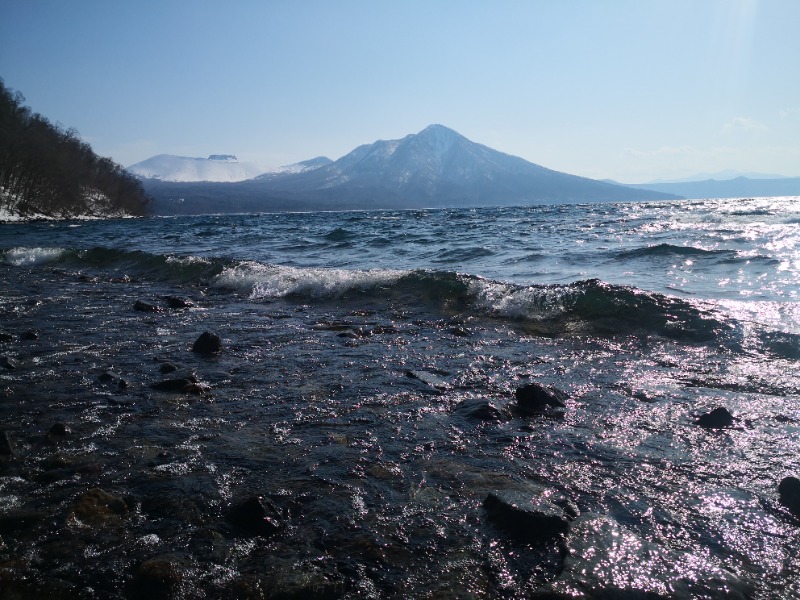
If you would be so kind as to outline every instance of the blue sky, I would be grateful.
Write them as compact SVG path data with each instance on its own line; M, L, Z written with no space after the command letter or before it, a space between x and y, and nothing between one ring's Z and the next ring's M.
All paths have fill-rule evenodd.
M474 141L557 170L590 177L639 182L727 170L800 176L800 2L796 0L649 0L335 1L71 0L1 0L0 5L0 74L6 86L23 93L31 109L76 130L97 152L127 166L159 153L195 156L232 152L241 159L276 167L321 155L336 159L361 144L417 132L433 122L449 126Z

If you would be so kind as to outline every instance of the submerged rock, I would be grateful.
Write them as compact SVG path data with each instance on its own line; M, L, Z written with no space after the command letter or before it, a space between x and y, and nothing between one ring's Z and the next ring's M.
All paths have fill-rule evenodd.
M489 521L510 536L529 543L540 543L565 534L569 527L569 522L563 510L543 499L529 496L525 494L510 492L488 493L483 503Z
M128 507L125 501L120 497L111 494L99 488L92 488L77 498L73 504L71 512L78 518L84 521L94 522L104 520L111 517L125 515L128 511Z
M18 369L19 365L19 361L12 357L3 354L0 358L0 367L10 370Z
M230 509L225 517L228 522L238 528L248 536L271 536L284 528L285 524L279 511L270 501L258 496L253 496Z
M517 402L517 407L523 414L532 414L544 411L550 408L563 408L565 405L566 395L561 391L551 387L545 386L537 382L533 382L517 389L515 395Z
M206 331L202 334L199 337L193 344L192 351L198 353L206 355L211 355L218 354L222 349L222 342L220 337L215 334Z
M178 367L170 363L162 363L159 368L159 372L162 374L166 374L174 372L178 370Z
M0 455L7 456L15 456L15 451L13 442L7 431L0 431Z
M161 391L170 392L187 393L200 394L207 389L207 386L199 383L195 375L191 373L180 377L164 380L151 384L151 388Z
M502 409L490 400L475 398L477 399L468 399L461 402L453 409L454 412L470 419L481 421L496 422L504 420L506 416Z
M142 562L129 584L129 598L148 600L164 599L182 597L181 590L184 581L183 570L180 565L170 557L155 557Z
M176 309L186 308L193 307L194 303L187 299L175 296L163 296L162 298L166 303L169 308Z
M161 310L158 306L141 300L137 300L133 306L134 310L142 312L152 312L150 313L160 312Z
M696 424L707 429L717 429L730 427L734 424L735 419L731 413L724 407L718 407L711 411L711 412L700 415L696 420Z
M784 505L796 517L800 518L800 479L792 476L789 476L782 479L778 487L779 497L780 503Z
M63 423L59 422L51 426L48 433L52 436L64 436L72 432L68 425Z

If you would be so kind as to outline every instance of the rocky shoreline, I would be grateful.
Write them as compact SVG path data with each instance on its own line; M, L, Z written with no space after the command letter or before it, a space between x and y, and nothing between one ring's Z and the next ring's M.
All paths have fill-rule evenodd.
M757 583L692 541L669 544L652 524L679 530L706 527L711 536L722 524L693 522L696 506L664 490L694 485L698 496L731 484L722 478L709 485L696 477L709 467L699 453L695 467L660 450L633 462L623 441L618 452L594 439L614 440L613 415L597 392L588 393L572 372L606 359L615 341L526 338L494 323L380 309L318 308L288 303L255 305L237 297L215 297L202 290L153 289L146 281L90 277L78 272L6 270L13 283L3 295L0 463L0 596L14 598L395 598L528 597L537 598L678 597L757 598ZM753 417L773 427L795 415L750 415L707 402L707 408L683 406L664 428L712 456L735 451L737 434L754 436ZM798 527L797 483L789 477L766 484L763 496L739 488L733 508L739 519L757 518L789 536ZM631 394L609 398L618 412L637 416L620 435L651 435L640 419L657 417L660 403ZM632 346L625 361L652 361ZM626 461L640 473L626 480Z

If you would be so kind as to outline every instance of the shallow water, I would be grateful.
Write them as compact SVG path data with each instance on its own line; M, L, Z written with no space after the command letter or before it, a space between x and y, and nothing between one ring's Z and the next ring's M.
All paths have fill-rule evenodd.
M800 598L799 522L777 501L777 482L799 472L798 441L798 211L790 200L758 200L414 212L204 217L81 224L3 225L0 304L3 355L15 362L0 372L0 421L14 452L0 458L0 592L9 597L455 598L600 597ZM534 500L561 511L569 527L564 535L536 537L494 521L483 504L489 494ZM272 501L280 530L260 535L232 521L229 510L255 495ZM565 392L565 407L527 415L517 407L514 390L534 380ZM203 393L159 391L151 385L176 375L159 372L165 362L195 373ZM725 405L738 418L731 429L709 430L695 425L696 416ZM191 344L204 330L219 333L224 349L214 357L193 353ZM192 300L188 308L167 308L167 295ZM137 299L159 307L158 313L133 310Z

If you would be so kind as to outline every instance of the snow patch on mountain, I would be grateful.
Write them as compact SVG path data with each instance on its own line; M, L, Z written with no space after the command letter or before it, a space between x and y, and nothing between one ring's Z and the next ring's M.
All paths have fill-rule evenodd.
M195 158L161 154L130 166L126 169L131 173L141 178L177 182L237 182L251 179L265 172L265 168L252 163L238 162L234 155L213 155L209 158Z

